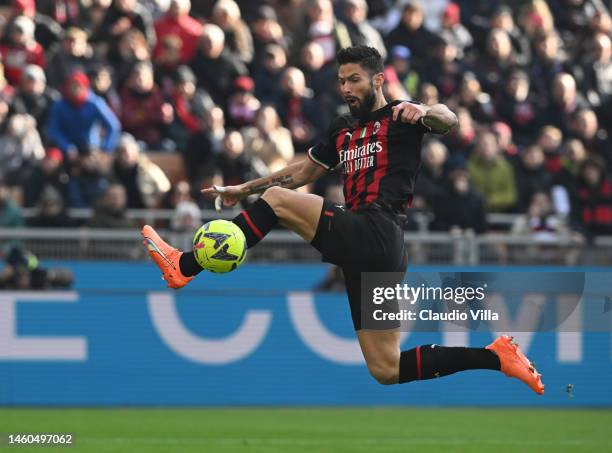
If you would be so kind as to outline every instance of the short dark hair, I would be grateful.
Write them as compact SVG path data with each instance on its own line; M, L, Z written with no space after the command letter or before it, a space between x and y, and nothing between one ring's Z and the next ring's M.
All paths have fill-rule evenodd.
M341 49L337 54L337 61L339 65L354 63L358 64L372 74L379 73L384 71L383 60L378 50L372 47L364 46L352 46Z

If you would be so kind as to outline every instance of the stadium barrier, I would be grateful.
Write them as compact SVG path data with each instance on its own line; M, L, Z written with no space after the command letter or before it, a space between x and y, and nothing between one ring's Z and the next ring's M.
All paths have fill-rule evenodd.
M341 293L316 293L311 290L327 273L327 265L280 265L248 264L236 272L224 275L203 275L179 292L167 290L153 265L136 262L61 262L51 263L72 268L77 277L74 291L42 292L0 292L0 404L6 406L37 405L432 405L611 406L612 398L609 386L612 376L611 333L593 332L576 323L575 330L561 329L544 333L516 332L515 337L543 374L547 393L540 398L521 383L490 371L472 371L435 380L391 387L378 385L368 374L353 332L345 294ZM491 332L443 331L439 332L415 332L404 334L403 348L430 343L473 346L487 344L496 335ZM462 270L458 267L414 267L411 272L449 273ZM603 287L609 283L610 272L588 274ZM497 272L512 273L516 268L496 267ZM467 268L470 273L488 271L492 268ZM540 268L519 268L523 272L539 272ZM568 384L573 385L573 393L566 392ZM584 269L570 269L581 274Z
M595 265L612 265L612 237L598 237L592 244L579 245L570 238L561 236L541 240L536 236L513 235L508 233L489 233L481 235L465 234L460 235L440 232L417 231L404 233L411 264L449 264L472 265L480 264ZM42 259L123 260L144 260L147 254L141 244L141 238L137 229L125 230L93 229L84 227L74 229L0 228L0 244L19 242ZM282 261L299 262L319 262L320 254L294 233L284 230L272 231L256 248L249 250L248 260L252 262L278 262ZM167 231L161 229L162 234L172 243L183 249L191 248L192 234Z

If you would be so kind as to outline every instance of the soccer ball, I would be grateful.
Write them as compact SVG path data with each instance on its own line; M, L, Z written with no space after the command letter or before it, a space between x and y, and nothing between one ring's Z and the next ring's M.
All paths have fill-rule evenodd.
M241 229L232 222L224 220L215 220L202 225L195 234L193 242L193 249L196 260L204 269L217 273L225 273L230 272L237 268L244 260L246 256L246 239Z

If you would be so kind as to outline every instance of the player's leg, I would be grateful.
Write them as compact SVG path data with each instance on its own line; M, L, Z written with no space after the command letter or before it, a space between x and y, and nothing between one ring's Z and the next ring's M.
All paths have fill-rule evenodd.
M321 213L324 199L315 195L295 192L291 190L278 187L271 187L265 191L261 197L247 209L243 211L232 220L244 233L248 248L255 246L275 225L279 224L294 231L309 242L314 238ZM163 241L151 227L145 226L142 231L149 253L161 270L170 287L179 288L186 285L193 277L202 271L202 267L198 264L192 251L180 252Z

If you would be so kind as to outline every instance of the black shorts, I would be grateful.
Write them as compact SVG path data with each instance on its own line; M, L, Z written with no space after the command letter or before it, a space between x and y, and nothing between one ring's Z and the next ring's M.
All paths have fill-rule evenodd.
M354 329L371 328L361 321L372 319L372 312L362 313L362 272L375 273L379 276L379 285L391 286L402 281L407 265L407 256L403 232L400 226L394 221L391 213L373 207L360 212L351 212L324 199L323 206L316 233L311 243L322 255L322 261L341 266L344 275ZM377 323L375 328L399 328L399 322ZM377 308L368 303L366 307ZM393 309L388 305L385 309Z

